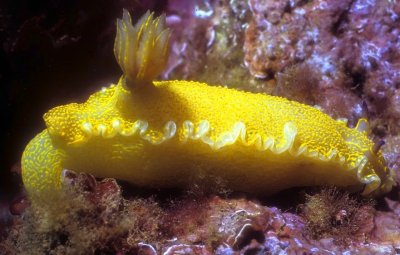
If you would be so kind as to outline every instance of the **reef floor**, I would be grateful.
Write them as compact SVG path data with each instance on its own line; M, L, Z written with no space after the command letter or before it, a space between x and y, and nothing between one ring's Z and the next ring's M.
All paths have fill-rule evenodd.
M66 170L63 185L63 196L61 202L45 208L32 208L22 191L13 203L1 206L2 237L0 248L5 254L21 254L29 250L31 254L207 254L396 254L400 252L400 203L386 197L376 201L361 198L337 189L327 187L304 191L290 190L269 198L253 198L231 193L217 182L213 185L216 189L210 192L207 188L210 184L199 181L186 191L171 190L160 192L135 188L124 183L119 183L114 179L97 179L87 174L78 174ZM389 195L398 197L400 193L396 190Z

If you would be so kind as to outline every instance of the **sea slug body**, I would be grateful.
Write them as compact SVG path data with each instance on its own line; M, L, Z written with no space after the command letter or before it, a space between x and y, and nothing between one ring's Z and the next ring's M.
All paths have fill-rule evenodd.
M104 88L90 96L86 102L79 104L75 103L56 107L44 115L47 128L35 137L27 146L22 157L22 175L24 184L32 201L38 203L48 201L60 188L63 168L81 172L87 172L99 177L111 177L125 180L137 185L152 187L181 187L200 172L223 178L233 190L255 193L270 194L290 187L332 185L362 190L364 195L375 195L390 191L394 183L392 171L387 168L381 153L374 148L374 144L368 137L367 120L361 119L355 128L349 128L344 121L333 119L316 108L278 97L261 94L254 94L192 81L153 81L163 70L167 62L170 32L165 27L165 16L155 18L147 12L133 27L128 11L124 11L123 18L117 21L117 33L114 50L115 56L124 74L117 84Z

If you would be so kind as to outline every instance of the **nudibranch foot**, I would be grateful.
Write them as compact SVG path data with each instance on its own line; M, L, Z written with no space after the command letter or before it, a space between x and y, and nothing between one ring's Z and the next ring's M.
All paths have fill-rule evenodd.
M124 10L122 20L117 20L117 33L114 49L115 56L124 74L117 84L104 88L90 96L86 102L80 104L76 103L55 107L44 115L47 128L29 143L22 157L23 179L29 195L36 202L43 202L60 188L61 170L65 168L80 172L87 172L99 177L111 177L125 180L137 185L156 187L178 187L187 186L187 182L201 173L223 178L230 189L267 195L291 187L332 185L363 190L363 195L377 195L389 191L394 184L394 173L386 167L382 154L368 137L369 130L367 120L361 119L355 128L349 128L345 120L335 120L316 108L279 97L240 91L193 81L154 81L164 68L168 59L168 53L170 32L165 27L165 15L154 19L153 14L147 13L133 26L128 12Z
M62 164L64 157L63 151L55 147L51 138L47 130L44 130L29 142L22 156L21 163L22 173L25 189L33 201L47 202L44 200L51 200L57 197L57 192L53 192L60 189L61 185L61 173L63 169Z

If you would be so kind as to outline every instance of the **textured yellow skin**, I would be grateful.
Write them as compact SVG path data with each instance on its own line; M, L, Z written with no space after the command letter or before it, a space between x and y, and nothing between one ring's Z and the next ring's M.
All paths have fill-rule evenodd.
M315 108L282 98L261 94L256 94L189 81L165 81L147 82L160 71L140 77L125 70L125 75L119 82L92 95L85 103L60 106L53 109L44 115L47 128L29 143L22 157L23 181L30 197L36 201L46 200L60 187L62 169L66 168L80 172L88 172L100 177L112 177L122 179L138 185L154 187L176 187L187 185L189 180L200 174L224 177L232 190L268 194L294 186L333 185L360 189L365 187L364 194L377 194L389 191L393 184L392 172L385 166L382 154L373 150L374 144L367 136L365 120L361 120L355 129L348 128L345 122L335 120ZM151 21L140 25L141 30L146 29ZM121 66L125 60L119 60Z

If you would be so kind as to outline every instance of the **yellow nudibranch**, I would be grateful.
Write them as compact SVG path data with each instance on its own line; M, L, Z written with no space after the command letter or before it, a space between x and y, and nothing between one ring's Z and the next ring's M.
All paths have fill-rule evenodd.
M278 97L239 91L192 81L153 81L165 68L168 57L170 31L165 28L165 15L154 19L153 14L147 13L133 26L128 12L124 10L123 18L117 21L117 33L114 49L115 56L124 73L117 84L104 88L90 96L86 103L74 103L53 108L44 115L47 128L35 137L27 146L22 157L22 178L28 194L33 202L46 201L60 189L63 169L90 173L98 177L113 177L146 187L183 187L199 173L222 177L232 190L263 194L270 194L290 187L332 185L363 191L363 195L375 195L390 191L394 183L393 172L385 166L383 156L368 137L367 121L362 118L355 128L348 128L345 121L333 119L316 108Z

